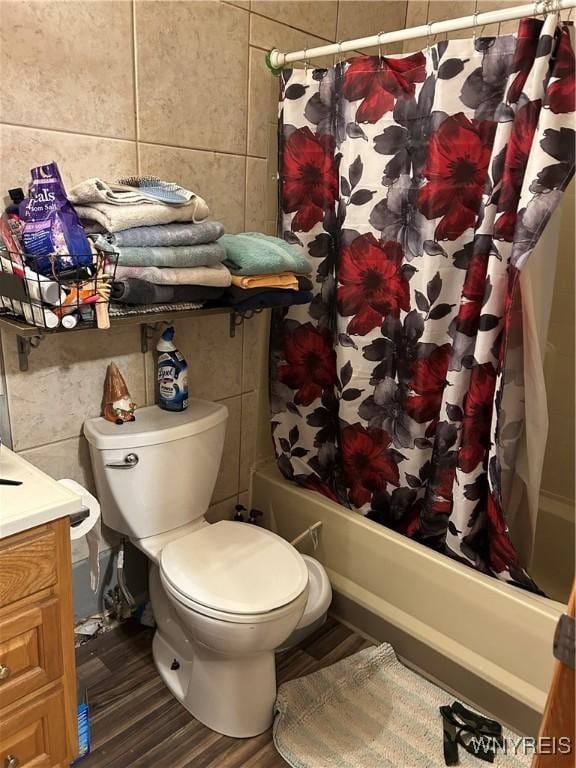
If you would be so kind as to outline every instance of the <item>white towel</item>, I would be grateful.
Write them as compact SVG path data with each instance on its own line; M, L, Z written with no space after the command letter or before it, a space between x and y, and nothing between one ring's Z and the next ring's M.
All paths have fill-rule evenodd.
M231 274L223 264L213 266L180 268L139 267L118 266L115 271L115 280L122 280L128 278L138 278L155 284L174 285L196 285L220 287L227 287L231 285Z

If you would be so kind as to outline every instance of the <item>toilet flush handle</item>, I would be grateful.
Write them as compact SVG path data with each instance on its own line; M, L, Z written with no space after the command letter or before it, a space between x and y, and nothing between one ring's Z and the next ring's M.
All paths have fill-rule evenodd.
M107 463L105 467L116 469L130 469L134 467L138 464L139 460L138 456L133 453L128 453L124 458L122 462L117 462Z

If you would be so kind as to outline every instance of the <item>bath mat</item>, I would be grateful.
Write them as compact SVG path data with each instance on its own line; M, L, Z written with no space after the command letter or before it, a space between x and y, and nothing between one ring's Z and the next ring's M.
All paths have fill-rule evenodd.
M443 721L438 707L453 702L451 695L408 669L399 662L392 647L388 643L362 651L318 672L280 685L276 702L273 732L275 746L286 762L294 768L441 768L445 765L443 753ZM529 768L531 755L514 754L519 737L506 729L502 729L509 754L499 751L493 765L499 768ZM464 768L481 768L490 764L480 760L460 748L458 765Z

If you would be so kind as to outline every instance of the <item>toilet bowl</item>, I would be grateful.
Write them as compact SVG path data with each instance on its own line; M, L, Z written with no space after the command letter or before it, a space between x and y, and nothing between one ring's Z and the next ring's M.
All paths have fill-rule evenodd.
M308 595L304 611L295 629L278 650L283 651L293 647L301 642L325 623L332 598L332 590L328 576L323 566L315 559L307 555L302 555L308 570Z
M177 414L153 406L136 410L136 421L119 426L98 418L88 420L84 426L105 524L125 535L148 557L150 597L157 627L153 642L153 654L157 670L175 697L202 723L223 734L236 737L256 736L271 726L276 689L274 652L292 635L306 609L309 587L309 571L303 557L286 540L258 526L226 521L209 524L204 516L211 498L222 454L228 409L220 404L191 399L187 410Z

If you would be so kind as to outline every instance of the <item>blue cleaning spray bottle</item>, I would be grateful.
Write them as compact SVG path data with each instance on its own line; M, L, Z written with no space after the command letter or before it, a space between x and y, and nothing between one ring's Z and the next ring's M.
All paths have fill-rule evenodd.
M157 376L159 396L159 407L166 410L175 411L184 411L188 405L188 367L186 361L173 343L174 333L174 327L170 326L163 333L157 345L158 356L157 371Z

